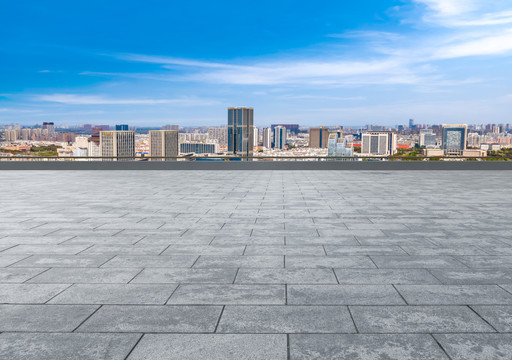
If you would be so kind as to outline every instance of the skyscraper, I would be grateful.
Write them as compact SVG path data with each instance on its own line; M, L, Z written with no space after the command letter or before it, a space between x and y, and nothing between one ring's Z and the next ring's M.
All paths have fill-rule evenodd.
M467 124L456 124L454 125L443 125L443 147L446 155L455 155L462 152L462 151L466 150L467 136Z
M278 126L274 127L274 148L280 149L284 149L285 145L286 145L287 133L287 129L283 126Z
M149 156L154 157L178 157L178 131L174 130L150 130L149 133L150 142L149 151ZM173 160L175 159L150 159L153 161Z
M100 141L101 157L122 157L135 158L135 131L101 131L100 134ZM110 159L103 159L103 161L113 161ZM129 159L119 159L119 161L125 160L131 160ZM115 162L118 159L114 159Z
M271 128L267 128L269 127L263 129L263 147L269 149L271 148L272 140L272 132Z
M397 138L395 133L391 132L377 132L374 131L362 134L361 154L387 156L396 154L397 149Z
M419 139L419 146L422 147L432 147L436 145L436 138L437 138L432 129L422 129L420 130Z
M328 141L329 131L327 127L323 127L314 128L310 128L309 133L309 147L312 148L327 148L328 146Z
M46 136L50 137L54 137L55 135L55 127L53 122L43 122L42 127L43 132Z
M229 152L235 155L246 156L252 156L254 143L253 128L253 108L241 107L235 107L233 108L228 108L228 152Z
M257 126L253 126L253 146L258 146L259 144L259 130Z

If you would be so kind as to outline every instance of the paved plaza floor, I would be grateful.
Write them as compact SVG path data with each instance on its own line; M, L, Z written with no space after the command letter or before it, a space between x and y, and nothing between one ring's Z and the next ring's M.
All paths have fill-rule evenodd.
M0 360L75 360L246 359L255 360L344 359L359 360L422 359L481 360L512 359L512 171L121 171L2 171L0 181Z

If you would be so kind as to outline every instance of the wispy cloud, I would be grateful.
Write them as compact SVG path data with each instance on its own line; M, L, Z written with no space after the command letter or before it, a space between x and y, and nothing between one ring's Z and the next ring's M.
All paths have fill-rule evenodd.
M147 105L170 104L182 106L204 106L217 104L217 101L203 99L193 98L163 99L139 99L135 98L121 99L116 99L99 95L87 95L65 94L52 94L48 95L38 95L33 98L38 101L58 103L72 105Z

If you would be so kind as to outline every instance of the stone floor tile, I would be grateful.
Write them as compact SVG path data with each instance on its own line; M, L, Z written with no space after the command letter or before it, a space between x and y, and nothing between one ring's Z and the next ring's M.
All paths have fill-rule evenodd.
M474 305L494 304L498 305L503 304L512 304L512 295L499 287L495 285L397 285L396 288L408 303L412 305Z
M146 268L131 281L131 283L202 283L206 284L211 283L220 283L229 284L233 283L238 270L237 268L195 268L191 269L173 268Z
M228 359L247 360L287 360L287 339L285 334L246 334L150 334L144 336L127 360L224 360Z
M337 284L336 277L331 269L288 269L255 269L245 268L239 270L236 278L235 283L246 284Z
M362 333L461 333L494 332L494 330L476 314L472 310L465 306L350 306L350 310L357 328Z
M199 333L214 332L223 306L131 306L127 305L125 306L105 305L76 330L79 332L118 332L155 333L162 332L169 333L173 332L178 333Z
M425 269L334 269L340 284L350 285L351 284L367 285L400 284L423 284L427 285L441 283L430 272Z
M70 286L69 284L31 284L26 283L22 284L0 284L0 304L41 304L46 302Z
M344 335L324 334L320 335L314 334L311 335L293 334L290 337L290 360L331 360L340 359L363 360L383 359L404 360L448 360L448 358L430 335L399 334L384 335L350 334Z
M449 256L371 256L372 259L379 268L449 268L467 268L462 263Z
M71 284L78 283L127 283L135 277L141 270L136 268L53 268L31 279L29 282L34 283L56 284L63 283Z
M199 257L196 255L175 255L171 256L157 255L127 255L117 255L103 265L102 268L112 268L110 267L119 268L190 268Z
M72 268L81 267L98 267L107 262L113 256L94 255L90 256L84 255L33 255L12 265L12 267L36 267L40 268L49 267L67 267Z
M141 336L140 334L88 334L66 333L2 333L0 336L0 354L7 360L96 360L100 359L105 360L124 360Z
M226 306L219 324L217 332L224 333L341 333L355 333L356 331L350 315L346 307L342 306Z
M433 269L429 271L444 284L465 284L469 285L474 284L488 285L503 284L512 284L512 267L509 269L504 268L498 269Z
M365 256L286 256L286 268L376 268L376 267L369 257Z
M405 304L398 292L390 285L289 285L287 288L287 298L288 304L299 305L393 305L400 305Z
M194 268L223 268L227 267L252 268L284 268L284 256L207 256L201 256L194 265Z
M494 327L497 331L502 332L512 332L512 305L491 305L487 306L472 306L473 311L474 310L482 317Z
M0 283L22 283L43 272L47 270L46 268L0 268Z
M452 360L508 360L512 359L512 334L438 334L433 335L445 350Z

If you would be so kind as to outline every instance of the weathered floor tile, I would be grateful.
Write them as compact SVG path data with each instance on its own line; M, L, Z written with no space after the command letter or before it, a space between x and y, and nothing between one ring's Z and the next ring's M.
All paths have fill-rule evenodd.
M376 267L369 257L365 256L286 256L286 268L376 268Z
M485 285L508 284L512 284L512 267L509 269L504 268L498 269L431 269L430 272L444 284L478 284Z
M473 310L474 310L494 327L497 331L502 332L512 332L512 305L491 305L489 306L472 306Z
M140 334L96 334L56 333L52 334L48 333L2 333L0 336L0 354L7 360L76 360L124 360L140 337Z
M210 255L233 256L242 255L245 249L245 245L194 245L174 244L167 248L162 254L163 255L191 254L194 255Z
M430 335L401 334L399 335L369 335L365 334L329 335L296 335L292 334L290 337L290 360L309 360L315 359L330 360L341 359L362 360L385 359L408 360L448 360L448 358Z
M8 249L2 252L2 254L11 255L11 254L32 255L55 254L64 254L73 255L77 254L81 252L89 247L89 245L39 245L31 244L27 245L21 244Z
M69 284L30 284L26 283L24 284L0 284L0 304L10 304L8 303L17 304L15 303L24 304L39 304L44 303L70 286Z
M355 333L356 331L347 308L343 306L226 306L221 319L217 332L224 333Z
M6 267L16 263L28 257L28 255L4 255L0 253L0 267Z
M159 285L147 284L75 284L51 300L50 303L55 304L165 304L177 286L176 284Z
M94 255L86 256L82 255L33 255L11 266L14 267L60 267L99 267L113 257L112 256Z
M127 360L224 360L228 359L247 360L287 360L287 342L286 335L280 334L246 334L164 334L150 334L144 336Z
M30 280L31 283L45 283L49 284L62 283L66 283L70 284L77 283L127 283L137 275L142 269L130 268L53 268Z
M462 263L449 256L371 256L372 259L379 268L467 268Z
M325 249L328 256L359 255L408 255L398 246L345 246L325 245Z
M149 332L154 333L161 332L198 333L213 332L218 321L222 308L221 306L120 306L107 305L103 307L84 323L77 331L82 332L135 332L140 333Z
M77 327L98 308L97 306L83 305L0 305L0 332L17 332L21 331L28 332L34 331L41 332L71 332Z
M340 284L357 284L364 285L403 284L439 284L440 282L430 273L425 269L334 269Z
M453 333L457 332L462 333L493 332L495 331L476 314L466 306L351 306L350 309L355 323L358 329L362 333Z
M44 268L0 268L0 283L22 283L39 274L48 269Z
M282 285L180 285L171 297L167 304L199 304L226 305L230 304L235 305L281 305L285 303L285 287Z
M287 255L320 256L325 256L325 252L322 246L318 245L288 245L284 246L262 245L249 245L245 251L244 255L250 256L251 255L255 255L259 256L266 255Z
M452 305L491 304L512 304L512 295L495 285L397 285L396 288L408 303L412 305Z
M111 268L109 267L119 268L190 268L199 257L196 255L176 255L172 256L156 255L135 255L133 256L119 255L112 258L101 267L106 268Z
M246 284L327 284L337 284L336 277L331 269L254 269L247 268L243 269L240 269L236 277L235 283Z
M433 335L445 350L452 360L508 360L512 359L512 334L437 334Z
M497 256L458 256L457 259L464 264L471 268L475 268L479 269L488 268L494 269L502 267L507 268L512 268L512 256L501 256L495 255Z
M194 268L221 268L225 267L256 268L280 268L284 267L284 256L201 256L194 265Z
M131 281L131 283L202 283L206 284L211 283L217 283L232 284L238 269L234 268L195 268L191 269L177 268L146 268Z
M391 285L289 285L287 288L287 296L288 304L301 305L400 305L405 304L396 290Z

